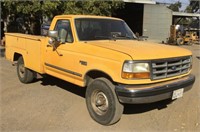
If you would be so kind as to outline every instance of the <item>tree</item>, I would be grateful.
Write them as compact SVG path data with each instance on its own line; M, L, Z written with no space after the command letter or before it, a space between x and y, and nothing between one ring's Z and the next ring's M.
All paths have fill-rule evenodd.
M185 12L192 13L198 12L199 11L200 1L198 0L190 0L190 4L186 7Z
M181 2L177 1L179 2L173 3L175 4L171 4L167 7L173 11L179 12L179 8L183 7L182 6Z
M114 10L123 7L124 3L118 0L106 1L93 0L87 1L83 1L67 0L69 1L57 0L52 1L50 0L44 0L36 1L38 0L21 1L19 0L15 1L9 0L5 0L1 2L2 9L1 7L1 14L2 18L6 23L8 31L28 32L28 33L33 34L39 34L40 32L40 26L43 22L43 18L47 16L50 20L51 19L56 15L67 14L89 14L98 15L111 16L112 13L114 13Z
M61 5L61 2L59 1L55 1L51 2L50 0L40 1L33 0L27 1L22 1L18 0L18 1L7 0L2 2L1 1L2 10L1 12L2 18L6 24L7 26L7 31L10 32L27 32L31 34L36 34L36 35L40 34L40 26L43 21L43 16L52 16L53 12L54 12L59 9L57 8L60 3Z
M82 14L93 15L97 15L110 16L115 12L113 11L119 8L123 7L124 3L118 0L102 1L97 0L79 1L75 1L71 0L69 1L64 3L64 5L65 9L64 14Z

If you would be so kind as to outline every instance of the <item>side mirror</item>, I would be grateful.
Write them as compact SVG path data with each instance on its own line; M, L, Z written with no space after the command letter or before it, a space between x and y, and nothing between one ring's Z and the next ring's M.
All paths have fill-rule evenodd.
M51 43L50 42L56 42L56 41L61 43L62 44L66 42L67 31L64 29L60 29L59 32L54 30L50 30L48 33L49 38L50 37L49 44L53 44Z
M49 30L48 32L48 36L52 38L57 39L58 37L58 31L53 30Z
M49 30L48 33L48 37L50 37L49 41L48 41L50 45L54 45L55 43L58 39L58 31L53 30Z

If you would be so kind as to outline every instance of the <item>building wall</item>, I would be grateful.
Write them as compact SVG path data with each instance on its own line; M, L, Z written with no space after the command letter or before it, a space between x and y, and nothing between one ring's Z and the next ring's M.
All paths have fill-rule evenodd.
M147 36L150 38L147 40L158 42L162 42L162 41L166 42L166 39L169 37L170 33L170 25L172 25L172 11L166 7L162 5L156 5L144 4L143 24L143 36Z

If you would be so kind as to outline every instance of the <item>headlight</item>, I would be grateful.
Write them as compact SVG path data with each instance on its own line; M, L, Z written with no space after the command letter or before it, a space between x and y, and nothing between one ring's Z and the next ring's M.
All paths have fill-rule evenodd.
M131 61L126 61L123 66L122 73L122 78L129 79L143 79L150 78L150 76L149 63L143 63Z

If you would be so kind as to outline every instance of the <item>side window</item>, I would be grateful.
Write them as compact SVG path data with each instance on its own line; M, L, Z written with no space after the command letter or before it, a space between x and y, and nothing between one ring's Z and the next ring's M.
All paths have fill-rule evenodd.
M73 37L71 28L70 23L70 21L68 20L58 20L57 22L54 30L58 31L59 38L62 44L63 43L68 42L68 43L72 43L73 41Z

